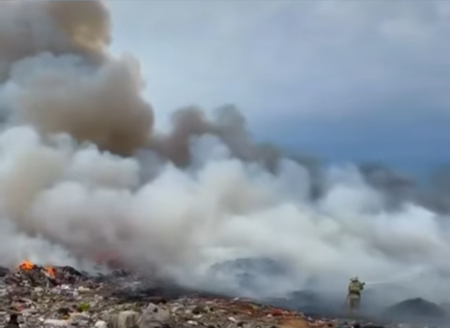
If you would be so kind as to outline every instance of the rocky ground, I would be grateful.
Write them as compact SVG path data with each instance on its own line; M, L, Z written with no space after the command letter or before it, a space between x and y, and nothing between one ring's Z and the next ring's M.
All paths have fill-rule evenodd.
M41 268L26 262L22 267L12 271L0 267L0 322L4 327L11 316L17 315L20 327L55 327L142 328L197 327L220 328L309 328L356 327L374 328L383 326L362 320L310 317L299 312L256 303L250 300L223 297L158 286L144 288L139 277L119 272L106 276L91 277L70 267ZM396 323L396 327L404 328L425 325L401 324ZM439 317L439 313L432 312Z

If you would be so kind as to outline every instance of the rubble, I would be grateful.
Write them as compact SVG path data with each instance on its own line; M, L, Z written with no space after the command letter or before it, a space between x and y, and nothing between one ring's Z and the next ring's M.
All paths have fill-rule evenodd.
M39 266L25 261L17 270L8 271L0 280L0 326L17 327L14 323L8 323L9 319L17 315L20 327L46 328L59 327L98 328L221 328L379 328L384 327L370 323L364 323L353 320L314 318L299 312L257 303L247 299L221 297L217 295L187 291L179 288L162 286L143 287L135 277L124 273L93 277L69 267L53 267Z

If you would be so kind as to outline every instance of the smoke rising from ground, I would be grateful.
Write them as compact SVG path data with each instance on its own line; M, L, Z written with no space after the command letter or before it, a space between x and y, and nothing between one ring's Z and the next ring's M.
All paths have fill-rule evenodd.
M207 117L197 108L185 108L174 113L172 133L163 134L153 130L153 109L141 98L143 83L138 64L132 57L113 58L107 51L110 24L107 9L99 2L2 2L0 14L0 108L3 120L0 141L1 263L12 266L26 257L39 262L77 264L76 254L90 255L105 251L114 252L131 264L157 268L158 272L186 284L201 286L219 285L207 274L210 266L219 262L242 257L268 257L284 263L290 273L282 282L270 281L262 292L269 294L310 287L343 294L350 275L357 275L366 280L388 280L401 273L420 271L422 279L410 282L404 278L395 283L404 289L392 296L421 296L437 299L445 298L450 286L440 275L450 270L445 260L450 248L445 202L436 203L430 193L425 195L394 173L382 167L348 165L340 167L321 168L304 159L286 158L277 147L255 144L247 131L244 117L230 105L217 110L214 118ZM220 277L222 284L229 286L235 283L231 277Z

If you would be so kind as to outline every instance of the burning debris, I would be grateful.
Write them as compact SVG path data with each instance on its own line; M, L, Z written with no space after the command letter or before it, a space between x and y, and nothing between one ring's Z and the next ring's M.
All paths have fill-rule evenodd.
M227 297L185 289L169 284L145 281L140 275L134 274L117 275L113 271L109 274L93 276L68 266L39 265L30 261L26 260L0 278L0 319L5 325L9 318L16 316L21 327L73 327L84 328L99 327L135 328L192 327L227 328L344 328L365 327L369 328L382 327L371 324L357 323L353 320L326 319L316 316L312 317L295 310L271 306L269 302L257 302L245 299Z
M35 264L30 261L26 260L19 265L16 270L10 271L7 268L4 276L5 282L11 285L19 285L21 286L28 285L32 287L45 286L53 286L65 284L72 284L87 279L87 275L78 271L72 267L64 266L42 266Z
M154 286L153 288L129 288L131 283L139 284L135 276L117 278L107 277L104 280L84 274L71 267L41 266L25 260L14 270L8 273L0 282L0 291L3 296L0 300L0 306L10 314L4 312L0 318L5 324L9 317L17 316L21 327L89 327L147 328L191 326L241 328L264 327L306 328L311 327L335 327L338 322L327 320L317 321L292 311L286 311L268 306L255 304L245 300L221 298L216 296L185 291L180 288ZM74 279L67 279L70 275ZM144 293L147 297L141 297Z
M34 270L37 267L33 263L27 260L26 260L20 264L18 268L19 270L28 271Z

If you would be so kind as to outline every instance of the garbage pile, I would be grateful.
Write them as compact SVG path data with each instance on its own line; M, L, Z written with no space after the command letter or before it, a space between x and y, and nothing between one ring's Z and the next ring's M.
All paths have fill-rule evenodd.
M261 304L245 299L220 297L216 295L188 291L168 285L157 284L150 287L132 274L113 274L107 277L94 277L70 267L55 267L40 266L26 261L17 268L0 275L0 327L4 327L9 320L16 320L21 328L77 327L84 328L210 328L382 328L373 324L337 319L313 318L298 312Z
M5 271L5 269L0 270L4 272L4 281L9 285L28 285L33 287L44 286L46 287L64 284L74 284L78 282L85 281L88 279L88 275L68 266L41 266L28 261L23 261L16 270L10 271Z
M171 292L156 287L144 289L130 285L130 280L125 286L108 279L103 282L99 279L92 279L87 276L72 280L72 284L67 283L66 277L79 276L74 272L69 272L68 268L55 269L55 276L40 267L22 267L0 279L0 326L16 316L21 327L54 327L105 328L109 327L120 328L157 328L182 327L235 328L272 327L293 328L322 327L334 327L334 323L330 321L321 322L307 318L298 313L257 305L245 300L201 296L191 293L187 296L182 296L182 291L178 289Z

